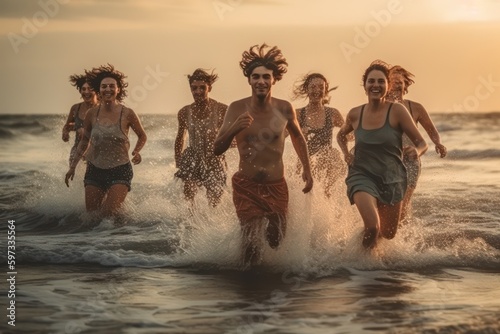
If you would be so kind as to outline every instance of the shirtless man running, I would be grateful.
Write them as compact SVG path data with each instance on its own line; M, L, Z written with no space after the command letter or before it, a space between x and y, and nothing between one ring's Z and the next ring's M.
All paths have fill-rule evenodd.
M223 154L230 146L235 137L240 159L238 171L232 176L233 200L242 229L243 237L242 257L244 265L255 265L261 261L260 231L264 228L268 245L274 249L279 246L286 232L286 217L288 206L288 188L284 176L283 154L285 143L285 132L289 133L295 150L303 166L302 178L305 182L304 193L308 193L312 188L313 184L306 142L299 126L294 108L289 102L271 96L271 87L280 80L287 69L287 63L279 48L273 47L266 51L269 47L265 44L260 46L256 45L243 53L240 65L252 89L252 96L231 103L214 144L214 153L218 155Z

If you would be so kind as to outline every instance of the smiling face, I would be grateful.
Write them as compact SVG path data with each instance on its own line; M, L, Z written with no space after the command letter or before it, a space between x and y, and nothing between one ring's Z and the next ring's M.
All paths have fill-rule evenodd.
M101 100L105 103L109 103L115 101L118 94L120 90L118 87L117 82L114 78L106 77L101 81L100 88L100 92Z
M275 82L273 75L273 71L263 66L259 66L254 69L248 79L249 83L252 88L252 93L259 98L263 98L267 97L270 93L272 86Z
M93 91L88 83L84 83L80 90L80 93L84 101L88 103L92 103L94 101L95 97L95 92Z
M208 95L211 90L211 86L206 83L206 82L198 80L194 80L190 85L191 92L195 103L200 103L208 100Z
M308 97L311 102L316 102L321 101L325 98L326 90L326 82L321 78L312 78L307 86L307 91Z
M386 94L388 89L388 82L387 78L383 72L379 70L373 70L368 73L364 86L367 96L371 99L379 99L383 98Z

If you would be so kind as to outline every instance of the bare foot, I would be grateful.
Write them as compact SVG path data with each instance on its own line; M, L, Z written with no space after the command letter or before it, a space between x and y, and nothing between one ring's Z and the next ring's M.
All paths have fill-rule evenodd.
M369 249L373 249L376 245L378 237L378 230L375 228L365 228L363 238L362 244L365 248Z

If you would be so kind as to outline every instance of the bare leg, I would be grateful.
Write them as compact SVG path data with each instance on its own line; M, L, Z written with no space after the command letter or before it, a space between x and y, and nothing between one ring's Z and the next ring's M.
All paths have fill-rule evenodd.
M105 197L106 193L104 190L98 187L91 185L86 185L85 188L85 198L86 210L89 212L93 212L97 211L101 209L102 203Z
M403 221L407 218L409 218L412 210L411 199L412 196L415 190L415 188L408 187L405 194L404 198L402 202L401 217L401 221Z
M399 225L402 202L399 202L394 205L390 205L382 204L379 205L380 223L380 227L381 236L387 239L392 239L396 234Z
M268 217L269 221L267 228L266 234L268 243L270 247L274 249L278 248L282 241L285 235L286 231L286 220L282 215L278 214L273 214Z
M377 240L380 228L380 220L378 211L377 206L377 199L371 195L365 192L358 191L354 195L354 201L357 207L365 226L364 230L364 234L362 243L365 248L371 248L375 247Z
M101 212L104 217L108 217L117 215L128 193L128 189L127 185L123 184L115 184L108 189L107 195L103 203L102 202Z
M241 222L242 234L242 254L243 264L246 266L251 265L255 265L259 263L261 259L261 240L262 232L260 234L263 223L262 217L245 222Z

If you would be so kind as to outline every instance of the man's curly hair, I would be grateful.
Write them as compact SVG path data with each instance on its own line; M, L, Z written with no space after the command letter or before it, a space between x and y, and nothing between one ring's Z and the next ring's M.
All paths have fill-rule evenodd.
M277 82L282 79L284 73L286 73L288 64L281 51L277 46L272 47L265 53L265 49L270 47L264 43L261 45L254 45L247 51L243 52L242 59L239 63L244 75L249 78L256 67L263 66L273 71L273 76Z
M123 73L115 69L114 66L108 63L107 65L102 65L89 71L85 71L89 83L94 91L97 93L100 91L100 87L101 83L104 78L112 78L117 81L117 85L120 90L116 98L119 102L123 101L123 100L127 95L126 87L128 87L128 83L123 80L127 77Z
M207 70L202 69L198 67L191 75L187 75L190 86L194 81L201 81L206 83L207 85L212 86L214 82L218 79L218 75L214 73L213 69L212 72L208 74Z

